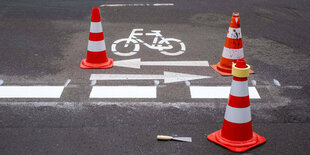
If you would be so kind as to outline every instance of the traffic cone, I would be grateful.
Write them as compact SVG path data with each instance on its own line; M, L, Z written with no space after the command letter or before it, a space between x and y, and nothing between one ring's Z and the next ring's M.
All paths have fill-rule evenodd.
M233 61L234 63L239 59L245 58L244 57L243 47L242 40L242 36L241 32L240 23L239 13L233 13L232 16L225 43L224 48L222 54L221 61L215 65L211 65L212 68L216 71L223 76L231 76L232 70L232 65ZM250 73L254 73L254 71L250 71Z
M80 68L87 69L101 68L105 69L110 68L113 66L113 59L108 58L107 55L105 43L104 38L104 34L103 34L101 21L99 9L100 8L96 7L92 9L92 13L90 29L88 45L87 52L87 57L81 61Z
M234 63L232 67L232 73L233 77L230 94L224 118L222 129L219 130L207 136L207 138L211 141L229 149L235 152L243 152L251 148L264 143L266 139L252 131L252 125L250 105L248 86L248 78L250 70L250 66L245 63L247 62L243 59L239 59L241 60L237 60L237 64Z

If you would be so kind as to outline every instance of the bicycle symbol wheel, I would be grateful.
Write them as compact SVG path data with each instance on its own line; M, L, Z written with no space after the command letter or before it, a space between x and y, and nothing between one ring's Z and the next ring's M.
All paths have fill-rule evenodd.
M186 49L185 45L181 40L173 38L166 38L162 40L161 39L158 43L158 46L162 47L160 48L159 49L160 53L164 54L165 55L172 56L176 56L180 55L184 53ZM171 52L164 50L166 48L163 48L163 44L165 43L169 42L167 43L176 42L180 45L181 49L179 51L173 52L173 51ZM169 46L171 46L170 44Z
M137 53L140 49L140 45L139 44L136 40L130 39L129 41L129 45L126 49L125 45L124 47L120 47L121 43L122 44L126 45L125 44L128 40L128 38L122 38L124 39L120 39L115 41L114 42L111 46L111 51L115 54L121 56L131 56L137 54ZM130 49L130 47L131 47L134 46L133 50ZM119 47L116 46L119 45ZM127 51L125 50L128 49Z

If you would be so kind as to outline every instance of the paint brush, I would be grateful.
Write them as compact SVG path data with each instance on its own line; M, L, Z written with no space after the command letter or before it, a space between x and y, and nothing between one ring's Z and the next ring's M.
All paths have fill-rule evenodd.
M157 135L157 140L167 141L172 140L186 142L192 142L192 138L190 137L175 137L163 135Z

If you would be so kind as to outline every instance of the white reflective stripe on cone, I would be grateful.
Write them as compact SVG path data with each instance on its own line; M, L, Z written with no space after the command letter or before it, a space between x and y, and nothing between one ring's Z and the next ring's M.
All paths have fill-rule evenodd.
M248 85L248 81L238 81L232 80L232 82L230 94L234 96L240 97L244 97L249 95Z
M242 38L241 29L242 28L232 28L230 26L227 34L227 38L235 39L239 39Z
M243 48L239 49L232 49L224 47L222 55L222 57L229 59L242 59L244 57Z
M245 108L235 108L228 105L227 104L225 115L224 117L225 119L226 120L233 123L246 123L250 121L251 121L251 113L250 106L249 106Z
M101 41L88 41L88 51L95 52L100 52L106 50L105 41L103 40Z
M104 32L102 30L102 26L101 22L91 22L90 28L90 32L93 33L97 33Z

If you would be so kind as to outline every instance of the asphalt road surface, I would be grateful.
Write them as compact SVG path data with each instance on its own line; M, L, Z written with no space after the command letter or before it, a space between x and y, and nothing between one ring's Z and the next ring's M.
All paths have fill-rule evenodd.
M28 97L19 97L17 88L12 91L15 97L0 97L0 154L235 154L230 151L207 140L207 135L221 128L227 100L226 98L193 98L191 90L193 86L211 87L230 86L232 77L222 77L209 66L162 66L142 65L140 69L115 66L108 70L98 69L85 70L80 68L80 63L86 56L92 7L100 7L108 56L116 61L134 59L139 59L143 62L170 61L208 61L211 66L220 60L231 16L234 11L239 12L240 16L245 58L255 72L249 76L249 85L255 89L261 99L251 99L253 130L267 139L266 143L245 152L245 154L310 154L310 107L309 103L310 47L310 1L294 0L265 1L221 0L214 1L196 0L166 0L162 1L140 0L97 1L67 0L0 0L0 89L2 94L9 92L5 88L9 86L24 86L19 89L36 86L43 96L38 98ZM154 30L160 30L163 37L179 39L186 47L185 53L175 56L164 55L157 49L152 49L141 43L139 51L131 56L121 56L111 50L112 44L119 39L128 38L133 29L143 29L143 35L137 37L150 45L155 37L144 35ZM147 75L157 75L155 79L135 80L90 80L91 74L138 74L143 77ZM165 83L162 77L164 72L171 72L213 77L169 83ZM169 142L160 142L155 139L158 134L193 137L193 143ZM108 86L115 88L114 98L105 97L93 98L90 94L93 88ZM120 98L124 94L122 86L136 86L137 90L141 88L140 92L130 91L134 94L147 94L145 98L132 97ZM178 52L182 48L180 42L174 42L172 52ZM117 50L128 50L135 48L133 44L126 48L121 44L117 44ZM143 88L150 88L155 91L149 93ZM101 95L107 95L100 90ZM41 90L44 86L49 89Z

